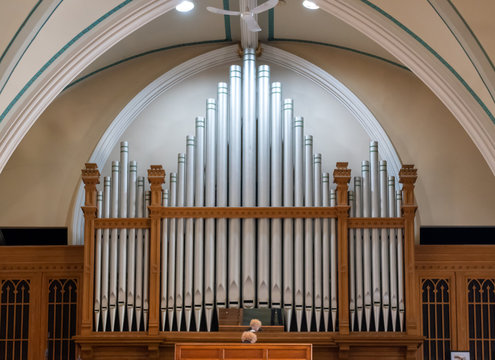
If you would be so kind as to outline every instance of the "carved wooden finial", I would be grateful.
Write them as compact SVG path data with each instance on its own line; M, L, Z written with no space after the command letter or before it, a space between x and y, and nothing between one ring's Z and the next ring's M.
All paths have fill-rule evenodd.
M337 162L336 167L333 172L334 182L337 186L336 192L337 194L337 205L348 205L348 198L347 194L348 188L348 184L351 178L351 171L348 167L348 162Z
M161 165L151 165L148 171L148 180L150 184L151 196L151 201L150 206L160 206L162 197L162 186L165 182L165 171Z
M96 206L96 197L97 193L96 189L96 185L99 184L100 173L97 167L97 164L93 163L86 163L84 169L82 169L82 179L85 186L85 206Z
M399 173L399 182L403 184L403 205L414 205L415 201L414 200L414 185L417 179L417 169L414 168L414 165L403 165Z

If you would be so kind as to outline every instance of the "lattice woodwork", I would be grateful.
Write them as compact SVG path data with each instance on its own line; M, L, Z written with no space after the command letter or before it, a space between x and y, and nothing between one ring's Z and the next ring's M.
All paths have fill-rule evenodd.
M493 359L495 352L495 279L477 279L468 279L467 285L469 328L469 350L471 355L471 359L478 360Z
M424 360L433 359L450 359L451 340L450 335L450 304L449 279L422 279L422 305L423 327L423 334L426 338L423 347Z
M29 280L5 280L1 282L0 307L0 358L5 359L21 360L28 359L29 320L30 284Z
M76 334L77 326L77 279L49 279L48 310L48 336L47 347L48 355L47 359L75 359L76 355L75 344L71 338Z

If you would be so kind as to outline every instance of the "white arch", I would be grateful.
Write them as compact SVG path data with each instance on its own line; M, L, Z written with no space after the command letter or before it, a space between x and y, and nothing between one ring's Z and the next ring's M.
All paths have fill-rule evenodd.
M232 63L239 60L236 44L205 53L190 60L168 71L143 89L122 110L107 129L98 143L89 160L97 164L101 170L124 132L145 108L159 96L174 86L194 75L220 65ZM377 120L368 109L351 91L335 78L317 66L297 56L280 49L267 45L263 45L263 51L262 60L269 61L292 71L312 81L341 102L361 125L371 139L377 140L380 144L380 154L388 163L391 175L397 176L401 166L399 158L390 140ZM80 208L83 204L84 198L84 188L81 183L78 191L72 217L72 242L80 244L83 238L83 217Z
M403 29L399 25L373 9L362 0L315 0L321 9L340 19L378 43L404 64L427 85L452 113L471 138L481 153L491 170L495 175L495 128L494 123L483 106L463 84L444 63L424 46Z

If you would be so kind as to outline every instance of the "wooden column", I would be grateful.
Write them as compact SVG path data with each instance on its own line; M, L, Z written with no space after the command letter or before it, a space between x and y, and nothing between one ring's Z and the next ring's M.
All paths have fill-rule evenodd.
M160 257L161 253L161 217L159 211L161 207L162 193L162 185L165 181L165 172L161 165L152 165L148 171L148 180L150 184L151 192L151 200L149 208L149 214L151 219L149 255L149 325L148 331L150 335L156 335L159 333L160 319L159 307L160 301L160 269L161 261Z
M347 168L348 162L338 162L333 174L334 178L334 182L337 186L336 190L337 204L337 220L338 272L337 276L338 280L338 295L339 333L344 335L349 333L349 280L348 275L349 271L348 238L348 225L349 211L350 207L348 203L348 186L351 176L351 170Z
M406 311L405 318L406 332L411 335L420 335L420 330L418 326L418 303L419 299L418 294L418 286L415 275L415 247L414 224L414 220L417 207L415 203L414 192L414 187L417 177L417 169L414 168L414 165L404 165L399 173L399 181L403 186L402 192L403 196L402 209L402 215L404 219L404 275Z
M96 186L99 182L100 174L95 163L86 163L85 167L82 171L82 179L85 185L85 204L82 208L84 215L84 263L82 287L82 309L81 334L87 334L92 332L93 314L94 258L95 256L95 236L94 221L97 215L97 208L96 204L97 194Z

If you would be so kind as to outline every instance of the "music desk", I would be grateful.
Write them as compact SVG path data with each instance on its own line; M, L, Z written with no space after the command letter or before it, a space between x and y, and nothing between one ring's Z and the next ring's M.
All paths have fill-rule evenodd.
M235 360L239 359L262 360L269 360L273 359L282 360L312 360L312 344L283 344L279 343L275 344L265 343L246 344L240 343L179 343L175 345L175 360Z

